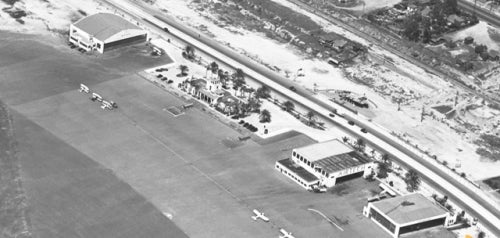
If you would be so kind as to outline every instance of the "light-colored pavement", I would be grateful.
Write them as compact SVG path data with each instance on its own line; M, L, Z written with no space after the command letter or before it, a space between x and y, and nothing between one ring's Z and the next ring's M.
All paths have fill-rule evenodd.
M469 212L478 218L493 234L500 235L500 212L492 201L481 195L482 191L471 184L460 181L442 168L431 163L432 159L417 152L412 148L391 135L385 129L377 127L353 114L346 112L346 118L339 117L329 118L329 114L336 106L316 99L306 91L297 90L295 94L280 82L287 82L287 80L273 72L237 54L206 37L166 17L159 19L153 16L157 13L148 9L144 9L137 5L126 1L108 0L107 2L140 20L146 19L160 28L168 27L170 33L189 43L207 54L236 68L240 68L250 77L268 86L282 95L288 95L291 99L325 118L329 119L355 137L365 139L369 144L390 154L397 158L406 165L419 171L427 180ZM371 133L367 134L360 132L360 124ZM352 127L347 124L348 119L355 121L357 125ZM338 108L339 112L345 111Z

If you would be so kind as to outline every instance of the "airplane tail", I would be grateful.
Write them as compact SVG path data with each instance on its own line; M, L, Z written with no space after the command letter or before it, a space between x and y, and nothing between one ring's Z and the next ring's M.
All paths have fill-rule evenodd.
M252 219L256 221L258 218L258 216L251 216Z

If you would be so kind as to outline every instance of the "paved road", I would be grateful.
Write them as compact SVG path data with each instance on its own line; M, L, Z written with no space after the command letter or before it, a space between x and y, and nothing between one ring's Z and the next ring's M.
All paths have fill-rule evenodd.
M496 27L500 27L500 20L498 16L480 7L474 7L474 4L466 0L459 0L458 2L458 6L464 10L472 14L475 12L478 18L491 24L495 26Z
M450 174L441 167L434 164L432 159L426 156L422 156L419 152L392 136L389 132L346 110L335 105L321 101L306 91L299 90L294 93L288 89L289 81L276 73L242 56L189 28L167 17L154 16L156 12L131 3L127 1L109 0L101 0L107 2L119 9L139 19L145 20L155 25L160 32L166 26L172 34L194 46L199 50L216 59L243 70L247 76L269 87L274 91L287 96L294 101L328 119L354 137L362 138L369 144L397 158L399 162L420 172L427 181L446 194L463 208L476 217L490 230L500 237L500 212L492 202L481 196L482 192L471 184L461 182L458 175ZM345 113L345 118L339 117L329 118L329 113L336 108L341 113ZM348 119L354 121L357 126L351 126L347 124ZM366 134L359 131L362 126L370 132Z
M466 86L463 82L436 67L433 67L424 63L412 56L404 53L389 43L381 41L362 31L341 21L322 12L309 5L304 3L300 0L286 0L291 2L312 13L326 20L335 25L339 26L348 31L365 39L370 42L395 55L423 69L427 72L435 75L470 93L489 100L495 102L500 103L498 99L482 94L479 92ZM386 36L391 38L396 41L400 41L400 38L396 37L395 34L389 31L386 31L387 35Z

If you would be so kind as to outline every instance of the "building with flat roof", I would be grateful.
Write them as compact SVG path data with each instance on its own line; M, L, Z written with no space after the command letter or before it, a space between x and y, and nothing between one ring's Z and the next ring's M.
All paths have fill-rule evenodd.
M276 169L294 181L298 184L306 189L311 189L312 186L318 184L319 181L317 177L306 170L297 164L294 163L291 159L287 158L282 160L277 161L275 165L275 169Z
M408 195L385 199L380 201L368 203L363 209L363 214L371 219L394 237L398 237L400 235L428 228L440 226L447 226L453 222L449 211L437 203L430 200L418 193L414 193Z
M121 46L147 41L147 32L138 26L128 21L117 15L109 13L98 13L96 14L85 17L70 25L69 41L79 47L88 51L95 50L101 53L107 50Z
M366 176L372 173L373 163L369 158L343 143L337 140L323 142L298 148L292 150L292 156L289 160L293 163L295 167L299 167L308 173L317 178L314 182L306 183L302 180L298 183L307 189L312 189L313 185L328 187L333 187L336 183L357 177ZM276 164L277 169L284 167L279 160ZM302 178L298 173L290 170L295 173L294 177Z

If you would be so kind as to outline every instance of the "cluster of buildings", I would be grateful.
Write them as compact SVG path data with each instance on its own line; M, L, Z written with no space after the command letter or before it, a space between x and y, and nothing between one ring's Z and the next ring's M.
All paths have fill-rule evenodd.
M370 176L374 171L375 164L371 159L338 140L332 140L297 148L292 150L291 158L282 159L275 163L275 169L277 170L306 190L312 190L317 187L331 188L344 181L356 178ZM446 227L455 223L456 215L452 215L447 209L435 201L431 201L422 195L417 193L402 196L398 196L392 191L383 190L390 195L389 198L383 199L368 200L366 205L363 209L363 215L373 221L379 226L393 237L398 237L403 234L433 227ZM383 189L389 189L386 185Z

